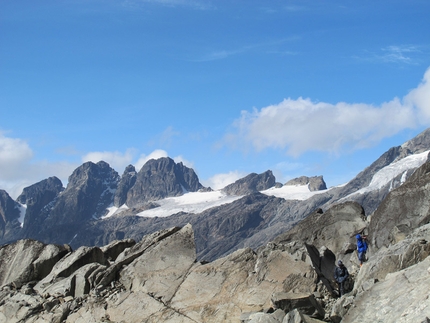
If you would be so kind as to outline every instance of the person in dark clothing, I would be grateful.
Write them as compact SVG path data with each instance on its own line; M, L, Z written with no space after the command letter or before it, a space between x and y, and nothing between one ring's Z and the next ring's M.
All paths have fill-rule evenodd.
M335 267L334 276L335 279L338 285L339 293L339 297L341 297L345 292L344 286L346 281L349 276L349 273L347 269L341 260L338 261L338 266Z
M365 260L365 258L366 252L368 248L366 240L366 236L360 235L362 234L357 234L356 237L357 241L357 245L358 259L360 263L360 268Z

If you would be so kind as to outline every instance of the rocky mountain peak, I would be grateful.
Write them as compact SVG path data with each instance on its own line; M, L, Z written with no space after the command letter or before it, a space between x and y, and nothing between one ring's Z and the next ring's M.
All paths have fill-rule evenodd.
M243 178L242 178L231 184L221 190L228 195L239 195L237 196L249 194L268 189L275 186L276 181L274 176L271 170L267 170L266 172L260 174L252 173Z
M52 203L64 189L61 181L56 177L49 177L49 178L41 181L28 187L24 188L22 193L18 196L17 201L22 204L26 205L26 213L23 227L26 234L34 234L33 229L36 228L41 220L40 215L43 209Z
M114 193L117 187L120 178L117 172L113 169L104 160L97 163L86 162L75 170L69 178L69 182L66 188L58 198L50 210L46 210L49 214L48 222L57 221L61 223L83 222L93 218L98 218L106 213L106 209L112 202Z
M323 176L316 176L312 177L302 176L291 180L284 184L287 185L308 185L310 191L316 191L323 190L327 189L326 184L323 178Z
M194 170L185 166L181 163L175 163L173 159L166 157L165 158L153 159L146 162L138 173L134 184L127 193L127 198L126 202L127 206L132 207L142 205L148 202L157 200L171 196L178 196L184 194L184 192L196 192L204 187L200 183Z

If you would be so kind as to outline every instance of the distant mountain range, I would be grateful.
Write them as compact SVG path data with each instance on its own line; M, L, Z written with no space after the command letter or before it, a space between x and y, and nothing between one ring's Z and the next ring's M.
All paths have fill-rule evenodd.
M253 173L217 191L202 185L193 169L187 167L168 158L150 160L138 171L130 164L121 176L104 161L84 163L71 174L66 188L57 177L51 177L27 187L17 199L13 200L6 191L0 189L0 245L26 238L36 239L45 243L68 244L73 248L81 246L102 246L119 239L130 238L138 241L147 234L172 227L192 224L195 236L198 259L213 260L244 247L258 248L294 226L318 209L326 210L335 204L348 201L358 202L363 208L366 215L372 215L389 192L403 184L417 168L426 162L430 144L430 128L404 144L390 149L348 183L339 187L327 188L322 176L300 177L284 184L278 183L270 170L260 174Z

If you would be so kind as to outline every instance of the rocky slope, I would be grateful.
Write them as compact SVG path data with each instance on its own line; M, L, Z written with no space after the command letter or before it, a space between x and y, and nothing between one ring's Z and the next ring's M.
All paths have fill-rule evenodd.
M116 241L103 247L83 247L73 250L68 246L48 245L32 240L22 240L0 247L0 322L244 322L248 323L389 322L427 322L430 318L430 224L428 220L430 193L429 161L422 166L401 186L390 192L372 217L366 217L363 207L356 202L345 202L334 205L327 210L317 209L294 227L258 249L242 248L211 262L199 262L197 257L195 229L191 224L165 229L146 235L138 242L129 239ZM351 274L346 294L339 299L333 277L334 266L339 258L344 262ZM356 232L365 232L369 235L370 247L364 267L359 267L354 243Z

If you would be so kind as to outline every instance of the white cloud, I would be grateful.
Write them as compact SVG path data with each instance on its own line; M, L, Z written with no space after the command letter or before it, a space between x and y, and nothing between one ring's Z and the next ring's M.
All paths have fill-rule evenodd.
M411 53L415 53L420 51L414 46L413 46L407 45L409 46L389 46L385 48L382 49L383 54L378 56L380 59L387 62L398 62L410 64L413 62L411 57L410 56Z
M0 164L1 172L0 178L8 177L11 170L16 169L21 167L21 165L27 163L33 156L33 152L25 141L21 139L17 138L10 138L5 136L0 131Z
M135 149L129 148L123 153L116 151L90 152L82 157L82 162L86 162L90 161L96 163L102 160L106 162L114 169L118 172L121 173L125 168L127 166L133 162L134 157L136 153Z
M364 56L360 55L354 57L361 60L369 61L374 62L378 62L402 64L417 64L421 57L428 55L423 51L421 46L407 45L392 45L379 49L377 52L373 51L367 51Z
M64 184L70 174L77 165L71 163L63 162L33 161L33 151L25 140L17 138L12 138L4 136L0 131L0 189L6 190L12 198L16 198L22 191L22 189L49 177L54 176L58 177Z
M430 124L430 69L426 72L421 84L401 100L397 98L377 106L366 104L354 104L342 102L335 104L320 102L314 102L307 98L287 99L278 104L251 111L242 111L241 116L234 124L235 132L227 134L224 139L227 144L236 147L253 147L257 152L267 148L284 149L289 155L298 156L307 151L323 151L337 153L342 149L348 149L353 150L371 146L383 139L393 135L404 129Z
M160 150L155 150L151 153L149 155L141 154L138 160L135 164L136 169L138 172L141 168L148 160L153 159L158 159L164 157L168 157L168 153L166 151L159 149Z
M189 161L186 159L181 155L171 158L177 163L178 163L182 162L184 166L188 167L189 168L194 168L194 163Z
M219 190L241 178L242 178L249 174L247 174L236 171L230 171L229 173L217 174L213 176L207 180L202 181L202 184L206 187L210 187L215 190Z

